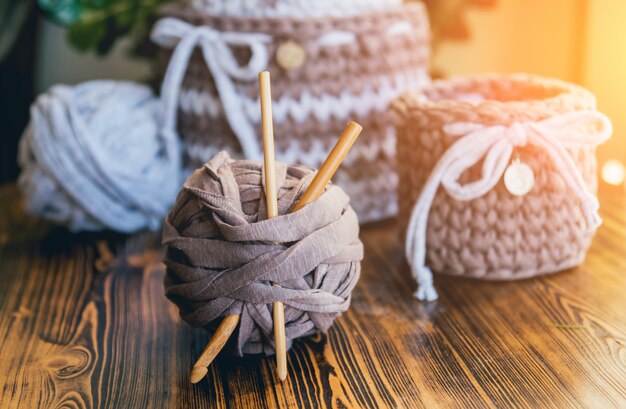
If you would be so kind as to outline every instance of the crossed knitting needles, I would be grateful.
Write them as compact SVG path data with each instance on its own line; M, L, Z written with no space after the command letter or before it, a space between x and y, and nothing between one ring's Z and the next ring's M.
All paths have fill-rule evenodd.
M276 180L276 167L275 163L271 89L269 72L265 71L259 74L260 94L264 156L265 189L267 213L268 219L278 217L278 206ZM357 123L350 121L341 136L339 140L316 174L311 183L299 201L290 212L296 212L308 204L318 199L362 131L362 127ZM225 317L220 324L191 371L191 382L195 384L201 380L208 372L208 367L223 348L239 323L240 315L236 314ZM282 382L287 378L287 368L284 305L279 300L273 303L273 315L275 347L278 377Z

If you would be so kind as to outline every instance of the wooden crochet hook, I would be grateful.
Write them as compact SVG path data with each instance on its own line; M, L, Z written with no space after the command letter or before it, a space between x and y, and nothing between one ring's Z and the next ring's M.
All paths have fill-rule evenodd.
M262 120L262 134L264 154L265 187L267 214L267 218L271 219L278 216L278 205L276 179L276 167L275 158L271 92L270 73L266 71L259 73L260 97ZM273 302L273 321L276 359L278 376L281 381L285 381L287 374L285 324L284 311L284 304L279 301Z
M239 323L240 315L236 314L225 317L217 328L215 333L203 351L200 357L197 361L192 369L190 378L192 384L198 383L208 372L208 367L223 348L224 346Z
M342 162L347 154L362 131L362 126L355 122L350 121L344 130L339 140L316 174L313 180L299 201L290 212L294 213L308 204L318 199Z
M362 131L362 127L357 123L350 121L341 136L339 140L317 173L309 186L298 203L294 206L291 212L295 212L301 209L308 204L318 199L321 194L354 143ZM192 371L191 378L191 383L198 383L208 372L207 368L223 347L239 322L240 315L232 315L225 318L218 327L214 335L198 360Z

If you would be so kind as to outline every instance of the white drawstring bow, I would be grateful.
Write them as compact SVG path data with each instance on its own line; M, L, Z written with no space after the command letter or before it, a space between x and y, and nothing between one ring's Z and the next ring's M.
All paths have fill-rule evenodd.
M244 154L249 159L262 159L262 152L254 128L245 114L243 103L232 80L251 81L256 79L258 74L269 65L269 53L266 44L271 41L271 36L259 33L220 32L207 26L195 26L175 18L167 17L157 21L150 36L154 42L164 47L175 48L163 82L161 95L165 108L165 125L169 132L175 132L179 93L189 60L195 48L200 47L205 61L217 88L229 125L239 140ZM250 48L251 56L246 66L239 65L232 51L232 46L246 46Z
M597 199L588 189L579 170L566 149L570 147L598 146L611 136L612 128L609 119L604 115L596 111L575 111L537 122L516 122L509 126L498 125L490 126L473 123L455 123L444 127L444 132L460 138L442 156L431 173L413 209L408 227L405 253L419 287L414 295L420 300L433 301L439 297L433 286L432 272L426 265L426 242L427 222L431 206L440 184L452 198L459 201L468 201L481 197L492 189L499 181L509 164L514 148L532 144L544 150L549 156L571 190L581 201L590 231L594 231L602 223L598 214L599 204ZM483 159L481 179L464 185L460 184L461 175Z

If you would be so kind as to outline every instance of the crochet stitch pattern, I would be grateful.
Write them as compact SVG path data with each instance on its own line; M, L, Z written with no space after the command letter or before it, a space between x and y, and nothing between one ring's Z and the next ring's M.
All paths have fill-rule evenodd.
M215 0L186 0L186 2L195 8L213 14L258 17L311 17L342 16L357 14L364 12L369 12L382 9L401 6L403 0L344 0L338 1L332 0Z
M163 9L163 15L192 26L182 29L190 34L194 27L208 27L206 43L231 39L227 34L244 34L257 45L254 50L248 46L227 45L231 57L219 45L224 61L232 58L241 66L260 62L267 52L267 63L254 68L266 69L274 74L272 87L275 111L276 158L282 161L318 167L349 119L357 120L365 129L358 144L350 153L347 164L338 171L335 181L348 193L361 222L373 221L394 215L397 211L396 198L395 133L388 107L392 100L407 89L420 89L429 83L427 71L429 56L429 27L424 5L418 3L350 16L317 18L266 18L210 15L203 11L173 4ZM241 71L233 70L231 78L218 82L198 46L190 59L179 91L179 133L184 142L185 164L191 169L200 166L219 150L227 150L235 157L259 159L260 152L249 143L250 139L260 140L258 89L254 77L241 79ZM290 40L304 48L307 57L301 67L285 70L276 59L277 48ZM169 30L157 25L152 37L166 49L163 60L166 64L178 41L160 38ZM234 89L228 100L229 113L223 107L225 86L231 83ZM242 128L246 125L252 135L234 131L233 125ZM183 39L185 34L176 34Z
M595 147L610 137L611 127L605 116L595 110L595 98L586 90L564 82L527 75L486 75L435 82L421 94L407 93L393 103L399 129L398 141L400 217L406 225L432 178L453 149L458 148L462 138L468 136L506 142L500 150L530 166L536 178L534 188L523 197L516 197L507 191L498 173L493 172L495 186L484 194L466 194L468 200L457 200L451 196L451 185L458 197L477 187L486 180L485 171L496 167L484 165L486 155L459 176L458 185L446 178L438 189L427 212L425 263L434 272L453 275L496 280L509 280L556 272L581 264L598 224L596 191L597 185ZM413 266L420 288L417 295L419 299L435 299L437 294L426 289L432 284L419 263ZM475 134L454 132L462 128L473 129ZM468 154L458 157L468 163Z

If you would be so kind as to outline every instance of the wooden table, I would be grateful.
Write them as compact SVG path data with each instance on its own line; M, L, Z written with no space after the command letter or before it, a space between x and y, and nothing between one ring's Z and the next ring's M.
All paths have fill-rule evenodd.
M0 188L0 379L0 407L208 408L213 407L460 407L626 407L626 197L620 192L605 190L602 195L604 224L599 230L584 266L564 274L513 283L490 283L439 277L436 282L441 298L435 303L420 304L412 296L415 287L403 258L400 241L392 222L366 228L361 231L366 250L362 276L353 296L351 308L326 335L297 342L288 355L289 377L282 385L276 378L273 358L237 358L222 356L211 366L208 377L195 387L188 382L189 371L209 336L182 323L175 307L164 298L162 285L163 271L154 237L146 233L127 238L112 234L72 234L23 215L15 187Z

